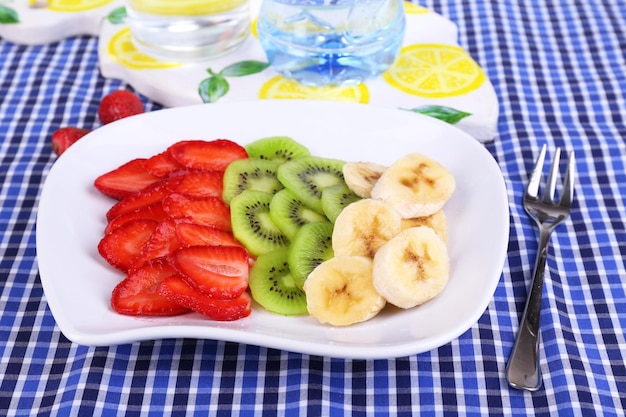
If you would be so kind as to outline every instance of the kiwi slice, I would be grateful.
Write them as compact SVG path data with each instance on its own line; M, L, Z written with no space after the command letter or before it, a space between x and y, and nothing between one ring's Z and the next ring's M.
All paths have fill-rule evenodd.
M276 161L271 161L253 158L246 158L233 161L229 164L224 173L223 180L223 189L222 198L228 205L233 198L245 190L256 190L274 194L278 191L284 188L282 184L277 177L277 170L281 163Z
M308 223L323 221L327 220L326 216L311 209L302 202L294 193L287 189L282 189L275 194L270 204L270 215L273 221L276 225L289 239L293 239L297 231L304 225Z
M273 160L281 162L285 162L302 156L306 156L310 155L310 151L306 147L287 136L273 136L260 139L250 143L245 148L250 158L258 158L268 160Z
M241 242L251 254L258 256L262 254L276 249L289 247L290 241L272 221L269 212L270 203L274 195L262 191L252 190L245 190L240 194L233 198L230 205L232 230L235 238Z
M345 183L342 170L344 161L313 156L304 156L282 164L278 169L277 175L282 184L291 191L308 206L315 211L323 213L321 202L322 190L327 187L339 183Z
M251 269L249 275L249 286L253 299L268 311L278 314L290 316L297 315L303 315L308 313L307 309L306 296L302 289L298 288L290 271L287 260L288 249L278 249L262 255L258 257Z
M321 203L323 211L327 218L333 223L334 223L340 212L348 205L353 202L360 200L362 198L357 195L344 183L339 183L334 185L324 188L322 192Z
M303 288L304 283L308 276L318 265L334 256L332 245L332 240L333 224L327 221L304 224L295 235L289 248L288 261L291 273L298 287Z

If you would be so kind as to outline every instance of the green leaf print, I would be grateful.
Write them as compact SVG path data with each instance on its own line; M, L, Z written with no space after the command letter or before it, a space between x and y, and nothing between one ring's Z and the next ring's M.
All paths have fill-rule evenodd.
M110 23L115 24L119 24L124 23L124 21L127 16L126 8L122 6L113 10L108 14L107 18Z
M271 65L267 62L264 62L252 60L245 60L230 65L221 70L220 73L222 76L231 77L235 77L249 75L257 73L262 71Z
M426 105L411 109L403 109L414 112L422 114L436 118L450 124L456 124L461 120L466 117L471 116L471 113L464 112L450 107L434 105Z
M19 17L17 12L11 8L7 7L9 6L0 5L0 24L13 24L20 23Z
M201 82L199 86L198 91L204 103L211 103L215 102L225 95L229 91L230 87L229 83L225 78L217 74L205 79Z

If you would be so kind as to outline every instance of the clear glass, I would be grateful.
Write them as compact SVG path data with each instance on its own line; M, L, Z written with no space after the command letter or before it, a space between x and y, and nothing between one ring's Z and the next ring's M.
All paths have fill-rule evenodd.
M133 42L140 51L156 58L173 61L201 61L225 54L237 48L249 34L250 18L249 0L125 0L128 17L127 21L131 31Z
M257 26L259 39L272 66L280 73L306 85L317 86L332 84L343 86L355 85L381 74L393 63L402 45L405 28L405 18L403 0L263 0Z

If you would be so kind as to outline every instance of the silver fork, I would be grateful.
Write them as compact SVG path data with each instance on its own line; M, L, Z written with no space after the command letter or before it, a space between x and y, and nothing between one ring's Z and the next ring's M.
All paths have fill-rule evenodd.
M563 182L560 200L555 201L555 195L561 150L557 147L542 197L538 196L546 152L546 147L544 143L535 164L523 200L524 208L532 219L537 223L540 232L538 252L531 286L513 350L506 368L506 375L508 383L514 388L532 391L538 390L541 385L541 374L538 357L540 316L542 292L549 239L552 232L569 214L573 200L575 176L575 165L573 153L570 154Z

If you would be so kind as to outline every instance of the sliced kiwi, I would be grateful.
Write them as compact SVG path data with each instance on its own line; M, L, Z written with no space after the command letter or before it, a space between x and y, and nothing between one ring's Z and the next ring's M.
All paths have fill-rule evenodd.
M276 225L289 239L293 239L297 231L304 225L308 223L323 221L327 220L326 216L311 209L300 200L294 193L287 189L283 189L275 194L270 204L270 215L273 221Z
M230 205L232 229L235 238L241 242L251 254L258 256L276 249L289 247L290 242L289 240L272 221L269 212L270 203L274 195L262 191L252 190L246 190L232 199Z
M282 164L278 169L277 175L282 184L291 191L308 206L315 211L322 213L323 211L321 203L322 190L327 187L339 183L344 183L344 179L342 169L345 162L340 160L311 156L305 156Z
M270 160L275 160L281 162L285 162L302 156L306 156L310 155L310 151L306 147L287 136L273 136L260 139L250 143L245 147L248 153L249 157Z
M288 261L291 273L298 287L303 288L304 283L309 274L320 264L324 261L333 257L332 240L333 224L328 221L309 223L301 227L294 237L289 248Z
M253 299L268 311L278 314L285 315L303 315L308 313L307 309L306 296L302 289L298 288L290 271L287 260L288 249L278 249L262 255L258 257L251 269L249 275L249 286Z
M329 220L334 223L340 212L348 205L353 202L360 200L362 198L357 195L344 183L340 183L324 188L322 192L321 203L323 211Z
M246 158L237 160L230 163L224 173L222 198L228 205L233 198L245 190L256 190L274 194L284 187L277 177L277 170L281 163L276 161L271 161L253 158Z

